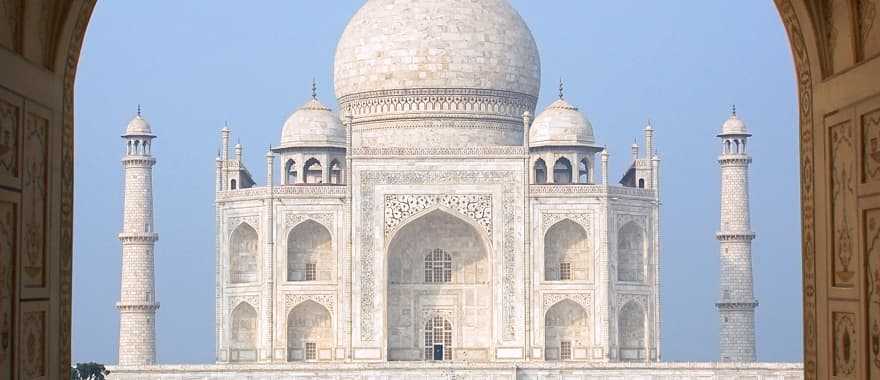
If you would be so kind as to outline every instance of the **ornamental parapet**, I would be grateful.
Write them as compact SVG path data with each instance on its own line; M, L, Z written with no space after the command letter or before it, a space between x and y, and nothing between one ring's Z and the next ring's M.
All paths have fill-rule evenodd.
M156 164L156 160L153 156L126 156L121 160L123 168L138 167L150 167Z
M755 309L759 304L757 300L753 300L752 302L717 302L716 306L719 310L742 311L751 311Z
M147 244L152 243L159 240L159 236L158 233L120 233L117 238L124 243L134 243Z
M527 149L521 146L466 146L464 147L361 147L352 149L352 158L384 158L407 157L417 157L421 158L432 157L441 157L450 158L463 157L486 158L526 158L528 153Z
M727 166L738 166L751 164L752 160L751 156L743 154L729 154L727 155L723 155L718 157L718 162L722 167Z
M616 186L610 186L590 184L541 184L539 185L530 185L530 196L535 197L547 197L576 196L593 195L611 197L619 196L631 198L643 198L647 200L654 200L656 192L650 189Z
M334 198L344 198L348 196L348 187L344 185L320 184L314 184L310 185L286 185L274 186L271 188L273 197L293 197ZM269 186L232 190L227 190L217 193L217 202L223 202L262 199L269 197Z
M715 234L718 241L749 241L753 240L757 235L753 232L733 233L731 232L719 232Z
M159 303L126 303L118 302L115 307L121 312L154 312L159 309L160 306Z
M452 88L420 88L418 89L399 89L362 92L341 97L338 101L342 109L355 118L355 123L380 121L405 116L410 117L414 114L441 113L446 117L473 118L483 116L490 116L506 118L519 123L525 110L533 111L538 100L533 96L516 92L486 89Z

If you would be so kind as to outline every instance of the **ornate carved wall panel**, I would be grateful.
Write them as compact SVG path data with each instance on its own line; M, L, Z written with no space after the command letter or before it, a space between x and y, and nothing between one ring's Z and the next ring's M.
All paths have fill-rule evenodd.
M880 1L876 0L855 0L856 4L855 8L856 16L857 50L858 56L860 60L869 59L880 54L880 29L875 25L880 15Z
M849 288L853 287L856 280L855 273L858 258L853 255L857 248L856 237L857 216L852 210L856 209L856 180L855 176L856 168L856 153L853 129L852 123L848 120L829 127L830 157L831 164L832 228L831 234L833 243L832 280L832 286Z
M12 371L13 349L16 345L13 341L17 335L13 330L16 319L15 313L16 309L15 259L17 255L18 239L18 204L15 200L17 197L10 193L2 192L0 196L0 379L12 379Z

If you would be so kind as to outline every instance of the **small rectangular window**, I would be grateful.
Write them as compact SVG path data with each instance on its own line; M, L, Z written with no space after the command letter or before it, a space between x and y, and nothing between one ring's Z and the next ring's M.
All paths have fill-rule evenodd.
M316 279L316 264L314 263L307 263L306 265L305 276L305 280L308 281L315 281Z
M560 344L560 359L563 360L569 360L572 358L571 343L570 341L561 341Z
M571 263L570 263L562 262L564 263L560 263L560 280L571 280Z
M306 344L305 342L305 360L316 360L316 343L311 342L307 342Z

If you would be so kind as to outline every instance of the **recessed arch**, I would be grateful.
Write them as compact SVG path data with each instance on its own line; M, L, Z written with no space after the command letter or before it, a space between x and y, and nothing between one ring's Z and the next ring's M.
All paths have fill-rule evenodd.
M619 356L621 360L641 360L646 359L646 328L647 320L644 308L639 302L632 300L621 307L618 313L618 336Z
M287 317L286 325L287 347L287 361L312 361L317 360L330 355L321 355L322 352L328 352L333 346L333 331L332 316L326 307L312 300L305 300L290 310Z
M560 157L555 163L553 169L553 180L555 184L567 184L572 182L572 165L568 158L564 157Z
M285 184L290 185L296 184L298 181L298 172L295 160L290 158L285 164L284 174Z
M589 313L582 305L569 299L563 299L546 310L544 317L544 340L545 360L571 360L577 358L575 352L585 352L591 345L591 333Z
M586 281L592 278L592 255L590 251L591 246L587 232L581 225L566 217L552 225L544 235L544 281Z
M335 277L336 267L333 252L333 244L331 232L323 225L311 219L307 219L293 227L287 234L287 281L332 281Z
M492 339L485 331L492 331L492 318L484 318L492 313L493 305L492 273L490 251L484 231L468 219L442 209L436 208L410 219L391 235L386 257L387 343L389 360L425 360L424 325L429 322L427 318L451 307L460 312L460 324L446 316L453 329L452 335L462 337L455 345L455 350L467 351L469 357L478 360L482 357L488 360ZM426 282L425 257L435 251L442 260L448 256L450 271L448 281ZM455 358L456 352L448 351L443 354ZM408 300L418 299L419 307ZM442 266L439 273L446 279Z
M305 163L303 168L304 172L304 183L311 184L319 184L323 183L323 168L321 162L316 158L309 158Z
M258 281L259 249L259 236L255 229L247 223L243 222L235 228L230 236L228 245L229 261L229 282L234 284L245 283L252 283Z
M618 231L617 238L617 277L618 281L633 282L645 282L645 255L646 245L644 228L634 221L630 221L622 226Z
M334 159L330 162L329 169L329 176L331 184L343 184L343 172L341 164L338 159Z
M259 338L259 318L258 314L253 306L246 302L240 302L233 310L230 315L229 338L228 344L230 351L230 361L237 362L251 362L257 360L257 350Z
M540 158L538 158L533 165L534 169L534 180L536 184L543 184L547 183L547 168L546 164L544 160Z

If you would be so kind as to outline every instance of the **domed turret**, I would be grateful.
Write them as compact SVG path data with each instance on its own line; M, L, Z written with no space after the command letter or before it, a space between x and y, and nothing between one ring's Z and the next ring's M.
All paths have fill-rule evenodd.
M545 109L534 121L530 129L529 143L531 147L556 146L591 146L595 144L595 138L591 124L577 108L560 98Z
M742 120L737 117L735 105L732 109L731 115L723 124L719 136L726 135L740 135L749 136L751 135L748 130L745 124Z
M334 70L335 88L341 109L353 118L353 143L356 147L407 146L439 146L522 145L522 114L526 111L533 112L540 85L540 63L536 43L524 21L506 0L422 0L418 1L368 0L350 21L337 46Z
M319 102L315 96L294 112L285 122L282 131L280 148L299 147L335 147L344 148L346 143L346 136L345 131L338 117L330 109Z

